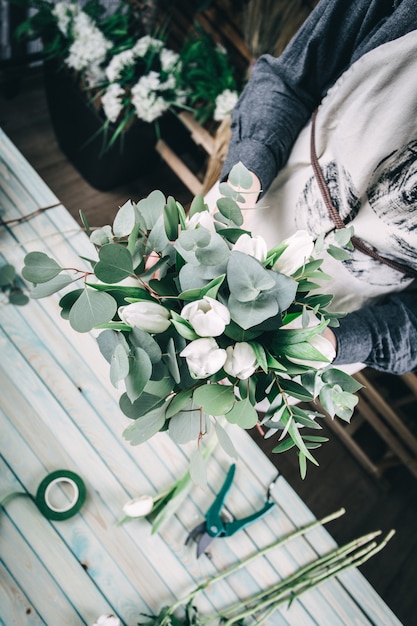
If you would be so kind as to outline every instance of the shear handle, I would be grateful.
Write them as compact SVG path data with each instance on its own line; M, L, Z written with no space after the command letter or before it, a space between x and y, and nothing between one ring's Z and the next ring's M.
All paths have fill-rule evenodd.
M236 467L233 463L229 469L225 480L222 487L216 497L206 514L206 527L207 533L214 537L224 535L225 531L225 526L221 518L221 511L224 505L224 501L233 481Z
M224 525L223 536L230 536L240 530L244 528L253 522L262 517L276 504L271 501L267 501L262 509L246 517L229 522Z

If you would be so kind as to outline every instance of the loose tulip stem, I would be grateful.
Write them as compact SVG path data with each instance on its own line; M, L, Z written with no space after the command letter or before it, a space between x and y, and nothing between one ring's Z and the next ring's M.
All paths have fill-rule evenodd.
M206 580L201 583L192 591L186 596L180 599L171 606L169 613L160 623L160 626L168 626L170 617L180 606L185 605L193 601L198 594L209 586L219 581L249 564L253 560L263 555L297 537L304 534L317 527L323 525L340 517L345 513L345 509L343 508L319 520L316 520L302 527L295 530L249 556L229 568ZM210 622L215 618L210 618Z
M312 563L307 578L306 573L307 567L302 568L293 575L279 583L268 591L251 597L246 604L252 605L241 611L242 603L228 609L222 616L231 616L225 621L224 626L231 626L249 616L253 615L254 611L266 610L255 625L260 626L275 611L277 607L285 603L289 604L308 590L314 589L323 582L332 578L353 567L359 567L369 559L383 549L396 531L390 531L384 539L378 544L372 540L374 535L380 533L371 533L352 542L341 548L331 552L327 561L333 565L326 570L322 568L326 558L320 558ZM354 554L348 557L344 555L359 546L360 549ZM368 546L362 547L368 542Z

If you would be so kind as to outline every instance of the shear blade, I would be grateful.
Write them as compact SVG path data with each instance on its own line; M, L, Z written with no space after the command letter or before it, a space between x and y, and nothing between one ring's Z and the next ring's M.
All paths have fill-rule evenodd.
M197 558L199 558L207 549L213 540L213 537L208 534L209 533L204 532L200 537L197 547Z

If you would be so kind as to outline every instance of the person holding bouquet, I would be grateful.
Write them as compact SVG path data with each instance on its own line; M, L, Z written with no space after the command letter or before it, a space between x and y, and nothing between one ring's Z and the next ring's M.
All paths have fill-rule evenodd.
M414 287L417 265L417 84L415 80L417 65L417 14L413 0L320 0L280 57L264 55L259 58L232 115L232 134L221 178L225 181L232 166L240 161L251 171L253 178L251 193L246 199L245 226L255 234L263 236L269 247L298 230L305 230L315 237L324 237L324 245L335 254L335 238L338 228L348 227L365 250L347 245L337 259L329 254L323 268L333 278L324 288L334 294L333 309L348 312L337 328L326 330L325 335L337 349L334 364L361 363L382 371L399 374L417 369L417 293ZM327 207L323 194L327 194L333 209Z

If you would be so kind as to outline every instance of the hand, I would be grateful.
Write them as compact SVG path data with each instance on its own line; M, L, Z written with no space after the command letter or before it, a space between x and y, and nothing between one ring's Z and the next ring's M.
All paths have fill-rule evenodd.
M335 351L337 355L337 340L335 335L332 330L328 327L326 327L326 328L322 334L322 336L328 340L332 345L335 350Z

